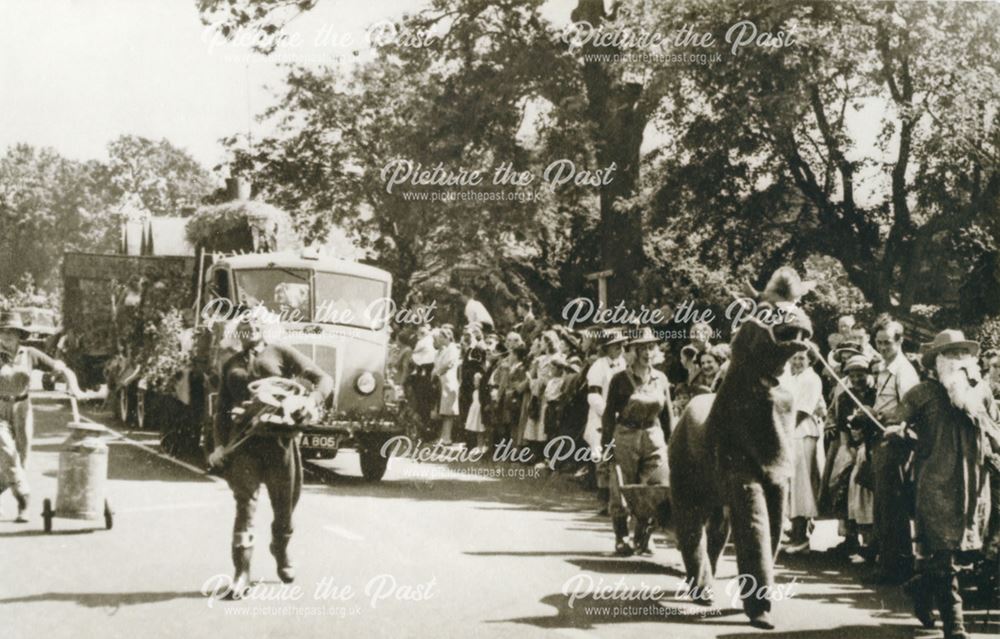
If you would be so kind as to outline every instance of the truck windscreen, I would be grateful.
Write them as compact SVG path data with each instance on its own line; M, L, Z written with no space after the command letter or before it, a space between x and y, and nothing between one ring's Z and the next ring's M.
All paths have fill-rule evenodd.
M342 324L380 330L385 324L385 314L384 303L386 296L386 282L345 274L317 272L315 276L316 314L315 322Z
M263 269L242 269L234 271L239 303L247 308L253 308L261 304L269 311L279 315L283 320L294 321L311 321L310 272L304 269L272 268Z

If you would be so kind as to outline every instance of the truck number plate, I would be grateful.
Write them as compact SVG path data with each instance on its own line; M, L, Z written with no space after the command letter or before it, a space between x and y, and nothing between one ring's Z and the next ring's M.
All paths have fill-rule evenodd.
M335 435L303 434L302 447L328 449L337 449L339 444L339 438Z

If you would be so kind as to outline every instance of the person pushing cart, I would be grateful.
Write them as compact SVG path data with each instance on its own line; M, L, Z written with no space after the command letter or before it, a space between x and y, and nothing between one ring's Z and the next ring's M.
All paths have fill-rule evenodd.
M22 340L29 334L17 312L3 311L0 315L0 494L10 487L18 505L18 514L15 522L26 523L30 492L25 467L30 450L33 431L33 414L29 393L32 370L39 367L46 369L62 377L66 383L69 394L75 397L82 395L75 374L62 362L52 358L34 347L22 345Z

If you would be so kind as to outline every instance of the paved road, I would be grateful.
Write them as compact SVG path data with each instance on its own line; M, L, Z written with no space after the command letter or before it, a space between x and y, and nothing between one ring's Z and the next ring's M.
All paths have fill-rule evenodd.
M680 557L662 534L653 560L612 557L608 522L595 514L593 499L569 480L520 466L438 465L394 459L383 483L363 483L354 454L347 453L310 475L297 515L297 531L292 546L299 568L298 591L280 587L266 546L270 513L264 498L256 525L263 541L254 560L254 575L263 579L253 601L219 602L203 595L215 576L231 574L228 546L233 504L226 485L122 441L111 444L108 493L117 511L113 530L100 530L104 523L56 519L56 534L43 535L37 513L30 524L12 524L13 499L5 494L0 527L0 636L13 638L300 637L740 637L757 634L727 602L708 612L673 596L682 575ZM814 551L808 558L783 559L778 579L790 597L775 607L779 629L770 636L813 638L935 637L940 632L917 630L900 595L893 589L875 591L857 584L858 566L843 566ZM55 494L59 443L65 438L66 411L52 404L37 406L37 434L30 465L36 503ZM1000 633L997 611L988 626L982 611L971 614L981 635ZM722 561L720 590L725 590L736 572L731 547ZM818 549L837 541L830 525L822 524L814 542ZM131 435L156 447L154 438L142 433ZM107 416L90 413L107 424Z

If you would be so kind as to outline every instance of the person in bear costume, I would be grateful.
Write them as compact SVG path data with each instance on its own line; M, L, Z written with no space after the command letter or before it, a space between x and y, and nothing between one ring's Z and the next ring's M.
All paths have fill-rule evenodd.
M792 267L782 267L773 275L763 293L750 289L755 311L737 329L732 340L730 367L717 392L693 398L680 418L668 444L671 492L678 543L685 565L690 596L698 603L713 603L712 583L718 560L732 528L737 558L741 602L752 626L771 630L769 593L773 591L774 562L780 538L789 481L793 471L791 437L795 425L792 397L777 382L789 357L807 347L812 330L808 317L795 304L812 286L802 281Z

